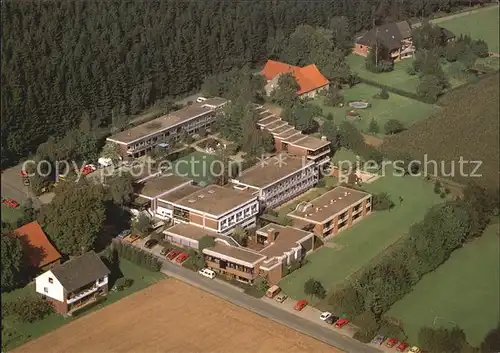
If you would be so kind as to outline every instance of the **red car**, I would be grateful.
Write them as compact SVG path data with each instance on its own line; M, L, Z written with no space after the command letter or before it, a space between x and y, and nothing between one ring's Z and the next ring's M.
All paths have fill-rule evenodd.
M173 250L171 251L167 254L167 258L170 260L172 260L176 258L181 252L177 250Z
M336 329L337 328L341 328L349 323L349 320L346 318L342 318L338 320L337 320L335 324Z
M306 305L307 307L308 302L305 300L302 300L298 301L294 307L294 310L299 311L301 311Z
M14 200L10 198L2 200L2 203L11 208L15 208L19 207L19 203Z
M391 339L388 339L385 345L387 346L385 347L392 348L399 342L398 339L394 338L389 338Z
M93 170L89 165L85 165L85 166L81 168L81 172L83 175L87 175L91 173Z
M406 351L404 350L408 347L408 343L404 342L402 342L396 347L397 351L401 352Z
M177 258L176 261L177 263L181 263L185 261L188 257L189 259L189 255L185 253L181 253Z
M21 170L20 175L22 177L27 177L27 172L25 170Z

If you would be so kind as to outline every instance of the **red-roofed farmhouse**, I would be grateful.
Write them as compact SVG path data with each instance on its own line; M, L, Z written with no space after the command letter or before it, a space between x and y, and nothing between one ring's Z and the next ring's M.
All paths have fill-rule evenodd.
M55 264L60 264L61 255L50 242L46 236L38 222L34 221L17 228L12 234L20 239L26 256L27 256L32 266L41 269L45 269Z
M298 96L314 98L319 91L324 89L328 89L329 81L321 73L316 66L313 64L303 67L299 67L276 61L268 60L261 73L266 78L267 82L265 88L267 95L270 95L273 90L277 88L279 76L283 74L290 73L294 75L295 79L300 87L297 92Z

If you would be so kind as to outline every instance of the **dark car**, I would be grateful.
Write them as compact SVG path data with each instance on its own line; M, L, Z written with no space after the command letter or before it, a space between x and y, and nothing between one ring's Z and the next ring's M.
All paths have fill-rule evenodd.
M150 249L157 244L158 244L158 241L154 239L150 239L148 240L144 243L144 247L148 249Z
M165 256L171 251L171 249L166 247L163 247L161 251L160 250L160 255Z
M326 323L331 325L335 323L339 318L339 317L332 315L325 320Z

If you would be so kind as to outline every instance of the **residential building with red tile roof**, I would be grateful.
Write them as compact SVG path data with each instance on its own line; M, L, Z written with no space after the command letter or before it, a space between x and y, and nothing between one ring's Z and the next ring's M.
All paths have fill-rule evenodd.
M267 82L265 88L267 95L270 95L272 91L276 89L278 85L278 80L280 75L290 73L293 75L299 86L297 93L300 96L314 98L319 91L324 89L328 89L329 81L318 69L315 64L308 65L304 67L299 67L272 60L268 60L261 73L266 78Z
M26 256L32 266L40 269L49 267L52 265L60 263L61 255L51 243L37 221L33 221L18 228L13 231L12 235L20 239Z

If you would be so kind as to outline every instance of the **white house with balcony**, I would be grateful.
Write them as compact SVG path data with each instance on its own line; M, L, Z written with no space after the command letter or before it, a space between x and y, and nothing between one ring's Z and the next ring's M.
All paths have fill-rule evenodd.
M106 295L108 291L108 278L110 271L95 252L91 251L72 259L61 265L58 265L35 278L35 284L36 292L51 303L58 313L71 315L73 311L91 303L95 301L99 296Z

